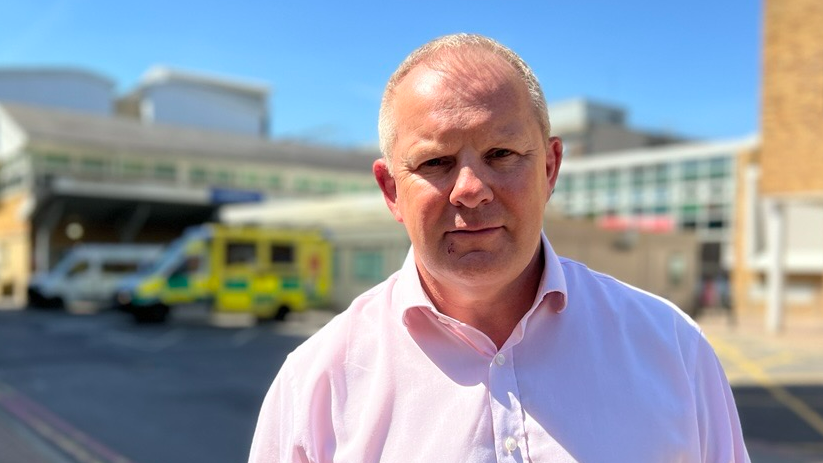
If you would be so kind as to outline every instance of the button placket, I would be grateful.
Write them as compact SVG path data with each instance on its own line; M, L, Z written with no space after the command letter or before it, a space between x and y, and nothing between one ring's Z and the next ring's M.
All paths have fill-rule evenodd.
M489 397L494 429L495 447L500 461L522 461L527 459L525 455L521 453L524 449L519 445L524 427L523 418L520 402L520 397L511 349L496 353L491 359L489 366Z
M510 436L511 437L506 438L505 443L505 447L510 453L514 451L518 446L516 439Z

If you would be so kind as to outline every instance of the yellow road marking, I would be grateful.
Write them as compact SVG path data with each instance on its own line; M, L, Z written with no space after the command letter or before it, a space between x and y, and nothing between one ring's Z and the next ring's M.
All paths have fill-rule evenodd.
M756 363L762 368L767 368L775 366L786 365L794 363L797 359L795 355L787 351L783 351L778 353L769 355L760 359L758 359Z
M80 463L107 463L107 460L98 458L94 453L81 442L64 433L47 423L38 416L22 416L7 408L0 403L0 407L6 408L5 412L16 419L20 420L41 437L64 451ZM0 382L0 398L18 396L25 399L25 396L21 394L9 385ZM123 457L117 456L115 460L109 463L119 463L117 462L129 463L129 460Z
M743 371L771 394L775 399L793 412L823 437L823 417L801 400L793 395L786 389L773 380L769 374L757 363L749 359L737 349L730 345L713 338L711 342L718 354L730 360L739 369Z

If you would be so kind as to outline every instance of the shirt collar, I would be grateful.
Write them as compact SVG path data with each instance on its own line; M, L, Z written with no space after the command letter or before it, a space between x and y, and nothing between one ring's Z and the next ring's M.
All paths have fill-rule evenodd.
M566 282L561 263L551 246L545 233L541 232L541 241L544 260L544 267L535 300L530 312L545 300L547 309L560 314L567 306L567 291ZM403 323L407 325L409 309L427 308L439 316L443 316L436 308L422 287L414 258L414 250L411 246L399 273L397 283L394 290L395 309L400 311Z

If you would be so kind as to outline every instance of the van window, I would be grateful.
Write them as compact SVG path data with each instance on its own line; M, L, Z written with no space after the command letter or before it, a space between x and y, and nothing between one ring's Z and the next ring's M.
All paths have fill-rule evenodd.
M252 263L256 261L256 248L254 243L227 243L226 247L225 260L226 265L248 263Z
M138 268L138 262L104 262L102 266L102 273L107 274L127 274L136 272Z
M201 268L203 261L202 256L196 255L192 256L188 256L183 262L181 262L178 266L171 274L171 276L182 276L191 275L199 272Z
M67 273L67 277L73 277L86 272L89 267L88 261L80 261L75 263Z
M279 264L282 263L294 263L294 247L291 245L277 244L271 245L271 263Z

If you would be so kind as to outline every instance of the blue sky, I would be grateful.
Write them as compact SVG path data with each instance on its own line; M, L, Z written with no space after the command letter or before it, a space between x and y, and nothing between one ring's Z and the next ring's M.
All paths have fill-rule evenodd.
M535 69L550 102L582 96L626 107L631 125L707 139L737 138L759 131L761 4L760 0L622 1L429 1L237 1L233 2L130 0L108 2L87 0L25 1L0 0L4 26L0 29L0 66L35 65L75 65L94 70L116 81L120 92L127 91L150 65L163 64L184 69L251 79L272 85L273 136L349 146L376 145L376 122L382 88L391 73L408 52L434 37L455 32L475 32L491 36L517 51Z

